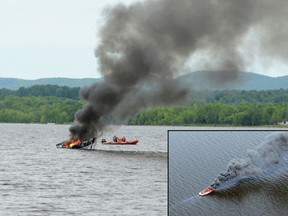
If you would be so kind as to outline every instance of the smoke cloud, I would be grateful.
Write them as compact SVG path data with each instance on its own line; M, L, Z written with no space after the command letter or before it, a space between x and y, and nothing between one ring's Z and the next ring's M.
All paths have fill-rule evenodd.
M190 87L178 84L175 78L181 74L189 59L198 53L205 53L208 60L200 63L208 69L215 69L222 71L219 75L218 82L228 82L237 78L238 72L245 69L246 59L239 50L243 42L247 43L247 35L254 31L259 32L255 34L259 39L258 48L264 49L263 53L286 58L287 53L284 48L287 42L285 38L287 33L286 18L288 2L280 0L273 1L263 0L158 0L151 0L134 3L128 6L121 4L105 9L105 23L100 32L100 43L95 52L104 79L100 82L81 90L80 94L87 103L83 108L76 113L76 119L81 127L81 137L90 138L101 132L112 119L117 119L121 122L135 114L145 107L181 103L185 100ZM274 43L275 38L278 42Z
M228 164L228 168L226 172L221 173L215 180L215 183L211 185L216 188L222 183L233 178L237 176L243 177L244 176L256 175L259 174L268 167L273 164L281 163L283 159L283 154L288 153L288 133L277 133L268 137L266 141L260 145L254 150L248 150L246 158L238 159L234 159Z

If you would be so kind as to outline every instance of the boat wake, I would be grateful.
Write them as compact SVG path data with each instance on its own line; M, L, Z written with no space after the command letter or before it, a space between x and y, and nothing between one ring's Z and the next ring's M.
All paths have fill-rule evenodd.
M196 201L200 201L202 197L195 195L192 196L188 198L183 201L179 202L175 204L171 204L170 202L169 206L170 204L169 208L172 212L173 210L174 209L184 209L185 211L186 207L192 206L190 205L194 205L198 202Z
M188 203L195 202L195 201L200 199L202 198L196 195L194 195L189 198L181 202L184 203Z
M149 157L156 157L166 159L167 157L167 152L149 151L133 151L119 150L103 149L99 149L96 148L92 149L84 149L82 150L91 151L100 152L109 154L122 155L131 155Z

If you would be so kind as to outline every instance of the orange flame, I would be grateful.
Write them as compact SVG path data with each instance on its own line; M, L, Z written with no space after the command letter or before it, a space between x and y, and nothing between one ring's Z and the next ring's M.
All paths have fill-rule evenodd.
M71 149L74 145L75 146L81 143L80 139L79 138L76 142L72 142L69 146Z
M63 146L67 148L70 147L71 148L81 143L81 140L79 139L76 141L75 142L72 138L70 141L64 143Z

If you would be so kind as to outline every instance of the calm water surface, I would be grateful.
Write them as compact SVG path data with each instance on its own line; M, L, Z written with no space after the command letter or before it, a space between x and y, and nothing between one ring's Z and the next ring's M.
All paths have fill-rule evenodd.
M169 134L169 216L192 215L260 215L288 215L288 159L284 162L275 165L277 169L270 169L260 181L252 179L231 185L226 189L208 196L200 197L198 192L210 185L220 172L226 171L228 163L234 158L246 158L248 149L254 149L260 144L266 141L268 136L276 132L270 131L191 131L190 132L184 131L180 132L172 131Z
M166 137L168 127L133 127L125 126L117 128L115 132L110 131L102 136L108 140L115 134L119 136L126 135L127 139L139 139L139 144L135 146L96 146L96 150L79 150L57 149L55 144L68 138L68 125L4 124L0 124L0 129L2 136L1 149L0 206L0 215L167 215L167 144Z

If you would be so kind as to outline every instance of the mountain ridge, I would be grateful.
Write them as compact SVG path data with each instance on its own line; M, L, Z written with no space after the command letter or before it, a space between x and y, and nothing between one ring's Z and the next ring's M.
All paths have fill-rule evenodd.
M229 82L218 82L220 78L219 71L197 71L185 74L177 78L180 84L187 85L191 86L193 90L202 90L206 89L213 90L233 89L240 90L270 90L284 88L282 89L287 89L288 83L288 75L284 76L276 77L272 77L265 75L249 72L244 72L238 73L239 79ZM101 80L102 78L66 78L62 77L46 78L42 78L33 80L13 78L0 78L0 88L4 88L14 90L16 90L21 87L29 87L35 85L55 85L73 87L84 87Z
M90 85L95 82L101 79L102 78L65 78L61 77L47 78L43 78L32 80L25 79L11 78L1 78L0 76L0 88L5 88L13 90L16 90L21 87L29 87L35 85L55 85L73 87L82 87Z
M275 77L271 77L266 75L258 74L250 72L240 72L237 74L238 78L231 81L220 80L223 79L223 72L219 71L198 71L194 72L182 75L183 76L179 77L180 83L191 85L192 89L197 90L206 90L204 89L213 90L223 90L227 89L242 90L271 90L283 88L283 89L287 89L288 85L288 76Z

